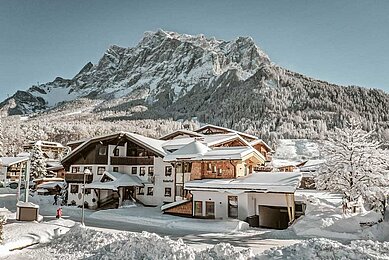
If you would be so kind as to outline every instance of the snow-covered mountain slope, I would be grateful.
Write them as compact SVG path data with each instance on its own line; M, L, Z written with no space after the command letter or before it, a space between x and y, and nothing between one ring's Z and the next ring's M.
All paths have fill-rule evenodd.
M216 80L219 76L228 71L236 71L237 76L243 80L252 76L262 65L270 63L269 58L256 46L251 38L241 37L231 42L219 41L215 39L206 39L203 35L193 36L160 30L154 33L146 32L144 37L138 45L132 48L123 48L115 45L110 47L96 65L89 63L71 80L57 78L52 82L32 87L25 92L42 99L46 102L41 102L39 106L33 106L29 100L16 100L20 103L31 104L32 106L22 106L12 113L20 113L24 114L42 108L41 104L48 108L53 107L63 101L67 101L82 97L113 99L126 97L146 100L150 104L167 98L173 102L183 96L197 84L203 81L211 82ZM135 97L131 97L135 92L139 94ZM11 97L7 102L8 103L15 97Z
M55 110L82 98L95 100L92 113L99 113L109 120L157 118L189 119L195 117L202 122L210 123L259 134L266 139L272 139L275 132L282 138L317 138L333 127L343 127L345 119L353 116L362 117L366 129L373 129L377 123L382 133L388 127L389 95L379 90L356 87L343 87L310 78L272 64L268 56L248 37L240 37L231 41L225 41L207 38L202 35L194 36L160 30L156 32L147 32L136 47L124 48L111 45L97 64L87 63L73 79L57 78L52 82L32 87L26 91L18 91L15 95L0 103L0 113L4 115L27 114L34 112Z

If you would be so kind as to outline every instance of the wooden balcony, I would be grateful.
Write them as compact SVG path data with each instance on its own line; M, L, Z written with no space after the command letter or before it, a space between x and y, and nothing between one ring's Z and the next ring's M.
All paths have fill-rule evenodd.
M112 156L111 159L111 165L153 165L154 163L154 158L152 157L120 157Z
M66 173L65 176L65 180L66 182L75 183L83 183L84 174L82 173ZM86 183L91 183L93 180L93 175L90 174L85 176Z

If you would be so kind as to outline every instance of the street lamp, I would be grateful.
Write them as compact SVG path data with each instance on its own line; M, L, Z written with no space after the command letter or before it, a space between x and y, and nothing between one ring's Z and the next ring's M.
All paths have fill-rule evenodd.
M82 213L81 224L82 226L86 225L84 223L84 217L85 201L85 191L86 179L86 175L92 174L91 173L91 171L87 168L86 168L83 173L83 182L82 199Z

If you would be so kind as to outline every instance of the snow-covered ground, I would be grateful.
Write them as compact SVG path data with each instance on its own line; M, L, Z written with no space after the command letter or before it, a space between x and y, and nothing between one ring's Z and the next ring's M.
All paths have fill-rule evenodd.
M48 232L50 235L43 239L41 244L18 251L14 251L1 254L2 259L128 259L232 259L354 259L389 259L389 242L378 242L358 240L345 244L327 239L317 238L307 240L288 246L273 248L256 254L251 248L241 249L226 243L221 243L201 248L195 248L188 245L181 239L173 240L168 237L162 237L152 233L117 232L108 230L98 230L75 225L65 234ZM61 225L61 219L50 225ZM42 231L53 230L44 225Z
M372 226L360 227L359 222L377 221L377 215L372 212L343 216L341 210L339 196L335 194L309 192L297 195L311 201L307 208L307 214L299 219L288 230L275 230L252 228L238 221L203 220L162 215L158 208L140 206L100 211L86 210L86 228L82 227L74 221L79 221L81 209L74 207L63 207L64 219L54 220L54 213L58 206L52 204L54 199L50 196L33 196L30 200L41 205L40 214L46 218L43 223L29 222L18 222L14 220L14 208L0 210L0 214L8 216L9 222L5 226L5 245L0 247L0 259L7 259L343 259L389 259L389 243L376 241L388 241L389 225L386 221ZM11 195L13 191L2 189L0 193L0 203L10 206L15 204L17 198ZM24 248L20 250L12 249Z

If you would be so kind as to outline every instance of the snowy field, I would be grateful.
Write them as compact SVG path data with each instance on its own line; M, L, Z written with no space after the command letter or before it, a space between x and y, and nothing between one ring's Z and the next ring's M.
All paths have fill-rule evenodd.
M372 212L366 212L356 215L342 216L339 195L326 193L302 192L296 195L310 200L306 214L287 230L274 230L255 228L248 228L246 223L239 221L203 220L170 216L162 214L158 208L140 206L100 211L86 210L86 227L81 227L79 223L81 211L78 207L63 207L64 217L55 221L54 214L57 206L52 204L54 199L50 196L38 196L30 197L31 201L40 204L40 213L44 218L43 223L15 221L15 207L16 197L13 190L0 189L0 207L8 207L0 209L0 214L8 217L8 223L4 227L4 245L0 246L0 259L7 259L389 259L389 233L389 223L385 221L371 226L360 227L361 222L373 222L378 220L378 216Z

